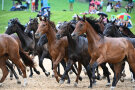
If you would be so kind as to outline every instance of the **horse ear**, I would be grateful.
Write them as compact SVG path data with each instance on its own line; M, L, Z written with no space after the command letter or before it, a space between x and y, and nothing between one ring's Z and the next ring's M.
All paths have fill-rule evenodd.
M47 18L45 16L43 20L46 21L47 21Z
M86 20L86 18L84 14L83 16L83 20Z
M81 20L79 16L77 14L77 20Z
M40 16L39 15L39 20L42 21L42 17Z

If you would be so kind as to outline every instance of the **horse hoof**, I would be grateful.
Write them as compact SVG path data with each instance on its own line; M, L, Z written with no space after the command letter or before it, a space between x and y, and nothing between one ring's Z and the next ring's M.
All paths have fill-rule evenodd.
M17 80L17 84L21 84L21 81L19 80Z
M123 77L126 77L126 75L127 74L123 73Z
M82 81L82 77L79 77L79 80Z
M39 75L40 75L40 72L39 71L35 72Z
M0 83L0 87L4 86L2 85L4 84Z
M102 79L105 79L106 77L107 76L102 76Z
M29 75L29 76L31 79L33 75Z
M74 87L77 87L78 83L76 81L74 84Z
M45 75L48 77L50 74L50 72L45 72Z
M13 77L10 77L10 80L13 80Z
M96 81L95 81L91 83L94 85L96 85Z
M69 74L72 74L73 72L74 71L70 71Z
M92 86L88 86L88 88L92 88Z
M131 83L134 83L135 81L133 78L131 81Z
M120 81L123 82L124 82L124 78L125 77L121 76Z
M112 85L110 89L113 90L116 88L113 86Z
M59 84L63 84L64 82L64 80L60 80L59 83Z
M107 83L106 86L110 86L111 84L112 83Z

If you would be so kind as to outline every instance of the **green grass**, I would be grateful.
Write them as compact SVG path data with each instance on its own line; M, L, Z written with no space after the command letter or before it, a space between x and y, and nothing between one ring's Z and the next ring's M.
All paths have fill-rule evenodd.
M88 11L88 3L75 2L74 5L74 11L69 11L69 4L68 0L48 0L49 4L50 2L51 8L51 20L55 22L56 23L60 21L68 21L72 19L72 17L75 13L80 15L81 11L82 12ZM8 20L14 18L18 18L22 24L26 24L29 20L30 16L32 18L36 17L37 13L37 12L32 13L29 9L29 11L17 11L13 12L9 11L12 6L12 1L10 0L4 0L5 2L4 7L4 11L1 11L1 6L2 6L1 4L2 0L0 0L0 33L4 33L5 32L5 28L8 24ZM120 9L122 10L119 10L116 14L113 9L111 13L106 13L110 16L109 17L112 15L116 15L120 13L125 12L125 9ZM131 15L133 24L135 24L135 10L129 15ZM99 17L95 14L90 14L92 15L86 15L89 16ZM132 27L134 28L130 29L135 33L135 26ZM105 13L106 7L105 5L103 10ZM122 5L124 5L127 3L123 2ZM39 3L39 9L40 7L40 1ZM105 1L104 1L105 3L107 2ZM62 11L65 10L67 11ZM24 5L24 2L23 3Z

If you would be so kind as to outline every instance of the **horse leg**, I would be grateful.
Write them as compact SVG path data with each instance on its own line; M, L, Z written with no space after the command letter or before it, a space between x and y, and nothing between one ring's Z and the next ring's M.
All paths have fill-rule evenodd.
M17 82L18 84L21 84L21 81L19 79L18 75L16 74L15 70L13 69L13 65L8 60L6 60L6 64L10 68L12 75L14 74L15 78L17 79ZM10 79L11 79L11 76L10 76ZM14 77L12 76L12 77ZM11 75L11 74L10 74Z
M85 68L87 72L87 74L89 78L90 82L90 86L87 88L92 88L92 75L90 65L88 64L89 65L84 65Z
M50 75L50 72L47 72L44 67L43 64L44 57L47 55L43 52L41 56L39 56L39 65L40 67L47 77Z
M57 82L59 83L59 79L58 76L59 76L57 72L57 67L60 62L63 58L64 54L63 56L63 53L60 53L55 61L53 59L53 69L55 76ZM60 75L60 77L61 77L61 76Z
M131 81L132 83L135 82L135 75L132 69L130 67L131 77Z
M66 67L66 63L64 59L59 63L61 63L64 69L65 72ZM67 83L70 84L70 79L68 73L67 74L67 80L68 78ZM61 75L61 77L62 77L62 76Z
M1 66L0 67L2 70L3 75L0 81L0 86L2 86L2 82L4 81L8 74L8 69L7 68L4 60L1 60Z
M114 64L114 69L115 73L114 71L114 76L112 84L111 90L115 90L113 89L115 88L117 83L120 78L121 74L120 73L122 70L121 66L122 68L122 63L116 63L118 64Z
M108 81L106 85L106 86L110 86L111 85L110 80L110 76L109 78L110 73L107 67L106 68L106 63L104 63L100 65L103 70L103 74L106 78L107 76L107 81Z
M22 74L21 70L17 67L16 67L20 76L22 76Z
M26 86L27 84L27 79L26 72L26 68L20 60L20 59L16 57L17 58L11 58L10 61L11 59L13 63L19 68L20 68L23 74L24 82L23 86ZM19 55L18 54L18 56L19 56Z
M60 64L58 64L57 68L57 72L59 76L60 74Z
M66 76L71 68L72 68L73 64L73 60L69 59L67 63L67 65L65 69L64 73L61 78L59 82L61 84L63 84Z
M40 75L40 73L35 67L33 68L36 73L36 74Z
M33 71L31 66L30 69L30 73L29 77L32 77L33 75Z
M82 66L80 62L78 62L78 72L74 85L76 87L78 83L79 77L80 79L80 75L82 68Z

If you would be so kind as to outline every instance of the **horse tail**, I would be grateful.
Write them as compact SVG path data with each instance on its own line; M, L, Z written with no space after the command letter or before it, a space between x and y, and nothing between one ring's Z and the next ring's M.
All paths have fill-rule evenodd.
M19 50L20 58L21 56L22 60L26 66L34 67L34 63L32 59L29 57L27 53L22 50Z

